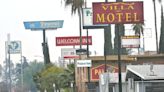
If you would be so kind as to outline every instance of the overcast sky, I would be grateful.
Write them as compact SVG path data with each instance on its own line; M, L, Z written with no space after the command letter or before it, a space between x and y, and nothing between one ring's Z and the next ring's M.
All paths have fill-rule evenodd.
M48 39L49 48L50 52L50 58L52 62L53 62L57 61L59 56L61 55L60 50L61 52L61 48L72 48L71 46L57 47L55 43L55 38L61 36L79 36L78 17L77 15L71 15L70 8L66 8L64 5L64 1L58 0L0 0L0 32L0 62L2 63L5 59L5 41L7 41L7 34L10 34L11 38L11 42L12 41L18 40L22 42L22 55L27 57L28 60L32 60L37 59L43 60L42 48L41 44L43 41L42 35L42 31L36 31L26 30L24 27L23 22L26 21L37 21L58 20L64 20L63 28L58 29L56 30L52 30L46 31L46 35ZM151 51L155 51L156 47L155 46L154 26L153 5L152 0L136 0L139 1L144 1L144 12L145 24L145 28L149 28L152 33L152 34L151 38L145 38L145 49ZM94 29L95 30L89 30L89 35L92 36L92 46L90 46L91 53L92 52L96 51L98 55L103 55L104 36L102 28L98 30ZM158 21L157 19L158 25L158 31L161 31L159 30L160 22L160 9L161 8L157 7L158 14L157 15ZM16 55L11 55L11 59L14 61L17 60L18 62L20 55L18 54ZM98 0L88 0L88 6L91 7L92 3L90 2L95 1L100 1ZM125 25L126 29L131 29L131 26L127 25ZM82 30L82 34L86 36L86 30ZM156 6L159 6L158 2ZM76 46L77 49L80 46ZM130 1L131 0L126 0L126 1ZM111 32L114 33L114 30ZM109 1L113 1L115 0L111 0ZM102 1L104 0L99 0Z

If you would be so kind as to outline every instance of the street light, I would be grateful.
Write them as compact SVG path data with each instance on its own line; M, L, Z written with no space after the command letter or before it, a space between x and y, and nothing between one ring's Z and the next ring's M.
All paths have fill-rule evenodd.
M56 89L56 86L54 82L53 84L54 92L56 92L55 87Z

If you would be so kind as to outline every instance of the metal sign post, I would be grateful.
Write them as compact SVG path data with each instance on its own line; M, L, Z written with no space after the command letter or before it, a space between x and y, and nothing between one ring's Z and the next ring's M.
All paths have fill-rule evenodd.
M23 67L22 58L22 54L21 41L10 41L10 36L8 33L8 41L6 43L7 51L8 55L8 59L5 60L8 60L9 66L9 77L10 81L9 86L11 88L11 68L10 64L11 66L11 62L10 55L13 54L20 54L21 62L21 83L22 87L21 85L22 89L22 92L23 92ZM9 92L11 92L11 90L11 89L8 90L10 90Z
M35 30L42 30L43 32L43 41L42 46L43 48L44 62L46 64L50 63L49 55L47 43L45 37L46 33L44 32L48 29L53 29L62 28L63 24L64 21L62 20L58 20L54 21L36 21L24 22L25 29L29 29L34 31Z

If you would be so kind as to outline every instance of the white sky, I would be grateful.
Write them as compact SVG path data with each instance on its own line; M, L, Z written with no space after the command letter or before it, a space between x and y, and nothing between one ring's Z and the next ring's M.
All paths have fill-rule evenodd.
M20 40L22 43L22 52L23 56L26 56L28 60L40 59L43 60L42 48L41 44L43 41L42 35L42 31L36 31L26 30L24 27L23 22L26 21L36 21L57 20L64 20L63 28L62 28L55 30L47 31L46 34L48 41L50 53L50 58L52 62L53 62L57 61L59 56L61 55L60 50L61 52L61 48L72 48L71 46L67 46L57 47L55 43L55 38L61 36L79 36L79 31L78 16L76 15L71 16L70 7L69 9L64 7L64 0L61 5L61 0L0 0L0 32L0 61L1 65L2 63L5 59L5 41L7 41L7 34L9 33L11 37L11 41ZM144 8L145 28L151 28L152 32L152 37L150 38L145 38L145 49L151 51L156 49L155 45L154 20L153 5L152 0L137 0L140 1L144 1ZM92 46L90 46L90 48L91 52L92 52L96 51L98 55L103 55L104 36L103 32L104 33L102 29L98 30L94 29L95 30L89 30L89 35L93 36L92 37ZM157 15L158 21L157 19L158 25L158 36L160 32L159 28L160 26L160 9L161 8L157 7L158 14ZM18 62L20 56L19 54L17 55L11 55L11 60L15 61L15 58ZM88 6L90 6L91 8L92 1L106 1L104 0L88 0ZM85 34L86 36L86 30L82 30L83 37ZM124 26L128 29L131 29L131 25L130 28L128 24ZM159 4L157 1L157 6L159 6ZM126 0L126 1L130 1L131 0ZM111 0L109 1L113 1L115 0ZM77 48L79 47L78 45Z

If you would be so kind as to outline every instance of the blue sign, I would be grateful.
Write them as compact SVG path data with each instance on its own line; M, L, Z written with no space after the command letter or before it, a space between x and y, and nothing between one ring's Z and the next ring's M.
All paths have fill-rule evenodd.
M38 30L49 29L53 29L62 28L63 24L64 21L62 20L57 20L55 21L36 21L24 22L25 29Z

